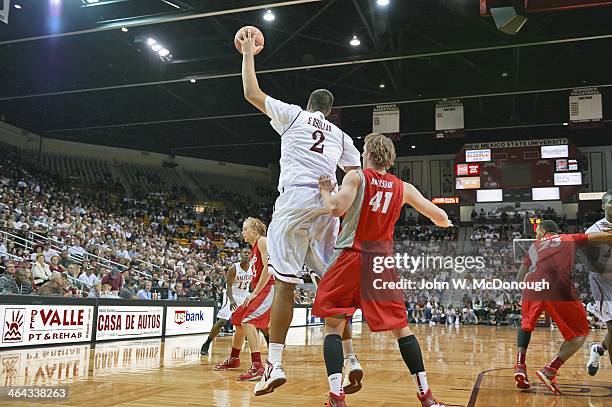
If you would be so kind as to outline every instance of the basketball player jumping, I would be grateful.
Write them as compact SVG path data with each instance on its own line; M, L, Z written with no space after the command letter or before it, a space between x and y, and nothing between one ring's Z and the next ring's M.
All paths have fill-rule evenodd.
M589 333L589 326L585 309L577 294L571 277L571 273L575 265L576 247L595 242L612 241L612 234L607 230L602 233L559 234L558 224L551 220L543 220L536 230L536 240L530 247L519 270L517 281L547 281L550 285L550 289L545 291L524 290L521 307L522 319L517 339L518 351L514 377L517 388L525 390L531 387L527 374L526 359L526 352L536 323L543 311L547 311L558 327L565 340L555 358L544 367L535 372L539 379L556 395L562 394L557 383L557 371L576 351L582 347Z
M207 339L201 348L201 355L208 356L211 343L230 319L232 314L236 309L238 305L243 303L249 295L249 285L252 278L252 273L249 267L250 249L242 249L240 256L240 262L233 264L228 271L226 275L226 284L227 288L223 297L223 304L217 315L218 320L213 326L209 334Z
M330 386L329 407L346 407L341 381L343 352L340 335L343 331L348 317L360 307L372 332L392 331L398 342L400 353L414 379L418 391L417 396L423 407L443 407L444 405L434 399L428 385L420 345L407 323L407 315L402 290L377 290L376 278L386 282L397 282L397 275L394 268L388 268L379 274L373 267L374 256L393 257L393 231L404 204L409 204L440 227L450 227L451 223L446 213L421 195L416 188L387 172L394 162L396 156L393 142L381 134L374 133L366 136L363 157L364 170L350 171L344 178L339 192L332 197L334 187L329 176L319 178L319 186L326 209L333 216L345 215L334 253L320 282L312 312L319 317L325 317L325 335L323 352Z
M333 250L339 227L338 219L325 214L318 188L318 179L320 175L334 176L337 166L347 171L360 167L359 153L353 144L353 140L337 127L325 119L330 114L333 103L333 96L328 90L316 90L310 95L306 112L296 105L289 105L266 95L259 87L254 65L254 54L259 51L252 32L248 29L245 36L239 40L243 54L242 76L245 98L254 106L271 118L271 126L281 135L281 148L279 189L280 195L276 201L268 239L270 273L276 278L276 284L271 317L269 353L264 376L255 387L255 396L269 393L286 382L286 376L281 363L286 336L293 316L295 285L303 283L302 272L303 267L321 274ZM351 357L347 360L346 377L350 380L352 373L357 373L357 378L361 379L361 368L352 350L349 326L344 335L345 352ZM358 391L362 386L357 380L351 391Z
M236 328L231 347L231 353L229 358L215 366L215 370L224 370L235 369L240 366L240 352L243 345L245 336L247 337L252 360L252 366L236 379L240 381L252 381L260 379L263 375L264 369L261 361L259 333L256 329L261 329L266 337L270 321L270 311L274 294L274 279L268 272L268 262L266 232L266 227L261 220L254 218L248 218L244 221L242 233L244 240L252 246L249 269L253 272L251 283L253 290L251 294L247 296L243 303L234 310L231 319L232 323Z
M596 374L599 368L599 358L603 356L607 350L612 364L612 352L609 351L612 344L612 249L610 244L603 244L598 247L590 248L589 256L590 264L590 272L589 276L591 292L597 306L595 314L600 320L605 322L607 326L607 334L601 344L593 343L590 347L590 357L587 366L588 373L592 376ZM587 234L600 232L607 228L612 228L612 190L608 190L602 197L602 206L605 216L590 227L586 232Z

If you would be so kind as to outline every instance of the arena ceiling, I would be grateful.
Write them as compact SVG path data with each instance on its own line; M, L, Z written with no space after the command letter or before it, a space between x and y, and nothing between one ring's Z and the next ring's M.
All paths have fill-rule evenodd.
M9 24L0 24L0 114L6 122L47 137L259 165L278 161L280 141L266 120L243 99L240 76L241 58L232 45L235 31L245 24L260 26L266 37L266 48L256 61L262 89L274 97L304 106L310 90L325 87L333 91L342 110L342 127L355 138L371 131L373 104L401 101L401 140L398 144L400 155L455 153L463 142L569 136L579 145L610 144L612 125L607 121L599 129L575 130L563 125L568 119L568 93L572 87L598 85L604 96L604 118L612 118L612 6L528 14L528 22L515 37L498 32L491 18L480 16L479 0L391 0L389 5L381 8L375 0L295 0L291 1L221 0L12 0ZM464 98L467 135L465 139L435 141L433 137L435 100L456 97ZM168 49L171 57L161 59L146 42L151 37ZM270 8L276 17L271 23L261 17ZM358 48L348 45L354 34L362 41Z

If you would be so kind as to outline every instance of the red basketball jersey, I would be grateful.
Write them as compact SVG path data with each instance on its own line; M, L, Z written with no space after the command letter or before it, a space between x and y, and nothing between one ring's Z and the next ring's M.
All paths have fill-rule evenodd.
M523 265L529 268L529 271L534 272L529 277L531 281L536 281L543 278L549 282L551 286L551 293L547 293L546 299L553 299L557 300L562 299L578 298L577 293L572 278L572 273L575 267L576 247L587 243L588 239L587 235L583 233L577 234L549 234L535 241L530 247L528 253L524 258Z
M256 242L252 249L250 259L250 264L249 266L253 272L253 276L251 282L251 286L254 290L258 283L263 271L263 263L261 253L258 246L258 242ZM274 277L271 275L267 285L270 285L274 284Z
M393 243L394 226L400 216L403 205L403 183L400 179L389 173L382 175L371 168L356 172L360 175L360 185L354 202L348 210L342 223L342 229L336 245L337 248L350 248L356 250L368 252L382 252L386 253L393 250Z

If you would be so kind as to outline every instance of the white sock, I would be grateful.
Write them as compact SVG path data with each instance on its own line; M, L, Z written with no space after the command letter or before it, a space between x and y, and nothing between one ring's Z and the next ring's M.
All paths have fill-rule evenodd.
M336 373L338 374L333 374L329 376L328 375L328 380L330 388L330 391L334 394L338 396L340 396L342 391L342 374L340 373Z
M352 339L346 339L348 340L343 340L342 343L343 352L345 359L349 357L350 356L356 356L353 347Z
M428 383L427 381L426 372L423 371L413 375L412 376L418 391L419 395L422 396L426 394L429 389Z
M282 361L282 356L283 350L285 346L284 344L275 343L271 343L269 344L268 355L268 361L272 364L277 363L281 363Z

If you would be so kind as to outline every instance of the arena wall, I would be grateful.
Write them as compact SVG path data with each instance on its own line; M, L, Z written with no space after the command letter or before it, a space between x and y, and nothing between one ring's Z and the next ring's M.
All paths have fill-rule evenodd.
M182 156L173 156L150 152L67 141L42 137L4 123L0 121L0 141L27 150L37 152L83 157L107 161L114 163L124 163L160 167L165 162L173 162L178 164L177 169L190 172L203 172L252 180L261 183L269 183L269 172L268 168L200 159Z

